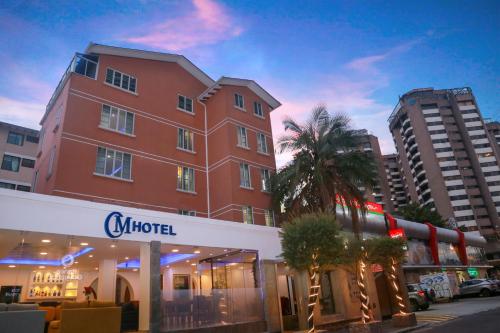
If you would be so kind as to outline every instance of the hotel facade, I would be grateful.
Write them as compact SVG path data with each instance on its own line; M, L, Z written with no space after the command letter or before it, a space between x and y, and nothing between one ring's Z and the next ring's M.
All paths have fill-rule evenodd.
M0 189L0 302L36 303L36 310L20 314L27 320L9 320L17 325L28 325L45 320L49 333L110 332L130 331L153 332L277 332L304 327L306 314L301 312L307 302L308 277L290 270L282 260L279 232L271 207L268 179L275 167L270 120L271 113L280 103L254 81L223 77L215 82L183 56L90 44L83 54L76 54L49 102L43 118L33 184L34 194ZM403 229L410 242L408 259L400 273L400 288L404 288L404 272L441 272L446 269L453 275L473 267L482 278L487 267L481 257L484 237L398 220L388 226L381 205L372 202L363 227L366 234L385 235L391 229ZM315 318L318 327L360 318L359 291L354 274L346 269L336 268L322 273L320 295ZM389 317L398 310L382 270L371 268L367 280L371 306L375 319ZM338 206L339 219L346 229L350 229L350 219ZM419 279L416 273L408 276L411 281ZM38 328L29 328L28 332L39 332Z

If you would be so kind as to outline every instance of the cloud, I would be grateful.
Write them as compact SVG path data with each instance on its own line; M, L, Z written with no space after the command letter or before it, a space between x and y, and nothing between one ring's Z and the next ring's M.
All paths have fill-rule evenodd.
M0 96L0 119L5 122L12 123L18 125L36 129L40 128L39 127L39 122L44 113L45 109L45 105L40 103L32 102L25 102L4 97Z
M157 24L141 35L124 38L128 42L145 45L160 49L172 51L179 51L197 46L214 44L221 41L227 40L240 35L244 31L241 27L235 23L232 17L228 12L226 8L212 0L191 0L195 9L182 16L168 19L161 23Z

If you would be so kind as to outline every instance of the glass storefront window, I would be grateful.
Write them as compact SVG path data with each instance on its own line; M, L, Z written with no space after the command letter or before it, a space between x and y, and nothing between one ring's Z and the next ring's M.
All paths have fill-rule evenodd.
M459 258L457 253L457 249L453 244L441 242L439 242L438 245L438 253L441 266L442 265L462 265L462 263Z
M408 247L406 262L407 264L416 265L433 265L433 261L432 259L430 250L426 242L420 240L412 239L407 241Z

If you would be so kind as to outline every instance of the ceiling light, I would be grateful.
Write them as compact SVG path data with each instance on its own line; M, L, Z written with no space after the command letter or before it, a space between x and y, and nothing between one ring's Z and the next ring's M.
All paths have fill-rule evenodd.
M209 253L209 256L213 256L213 253Z
M89 258L93 258L93 255L91 254L90 253Z
M196 254L200 254L202 252L198 249L197 249L193 252Z
M139 270L136 268L134 268L133 271L136 272Z
M49 253L45 252L40 252L40 255L46 255Z
M191 266L196 266L196 263L192 263Z
M95 270L98 270L98 267L95 267Z
M171 251L175 253L180 251L177 249L172 249Z
M227 252L228 250L229 249L224 249L224 252Z
M9 268L14 268L17 266L13 265L8 265Z
M44 266L39 266L39 269L44 269L46 267Z
M126 257L123 259L128 260L129 260L129 257Z
M49 243L52 241L48 239L44 239L40 242L45 243Z
M168 268L171 266L169 265L165 266Z
M186 260L187 263L191 262L189 261L191 260Z
M80 243L81 246L88 246L89 244L85 242Z
M78 264L78 261L74 261L74 264Z
M111 248L115 248L116 246L116 244L111 244L110 246Z

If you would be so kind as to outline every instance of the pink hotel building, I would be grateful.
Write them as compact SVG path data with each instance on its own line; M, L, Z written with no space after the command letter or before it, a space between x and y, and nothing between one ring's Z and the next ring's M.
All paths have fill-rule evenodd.
M253 80L223 77L215 81L183 56L94 44L90 44L83 54L77 54L57 87L41 121L42 128L35 174L34 192L154 210L262 225L274 226L274 221L269 190L269 176L276 169L269 112L280 106L279 102Z

